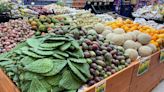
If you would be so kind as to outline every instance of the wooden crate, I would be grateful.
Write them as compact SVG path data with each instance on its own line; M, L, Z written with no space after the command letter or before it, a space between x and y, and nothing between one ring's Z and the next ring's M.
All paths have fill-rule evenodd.
M19 92L19 90L17 88L13 83L8 77L9 76L5 76L7 75L0 69L0 92Z
M139 60L134 67L134 69L131 82L130 87L130 91L128 92L150 92L160 81L160 79L162 71L163 66L159 63L159 58L160 52L158 52L152 55L151 56L150 61L150 65L148 71L142 75L138 76L137 75L138 70L139 66Z
M163 67L162 71L161 80L164 80L164 62L162 66Z
M133 63L126 68L118 72L103 80L104 83L106 83L105 92L129 92L129 90L132 74L135 63L134 61ZM87 92L96 92L95 89L96 91L96 87L102 83L102 81L90 87L86 90L84 91Z

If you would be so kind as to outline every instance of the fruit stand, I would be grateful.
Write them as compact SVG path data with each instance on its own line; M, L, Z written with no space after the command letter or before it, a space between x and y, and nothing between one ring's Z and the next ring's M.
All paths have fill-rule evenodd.
M141 19L132 20L131 18L124 17L108 13L100 14L94 14L87 10L78 9L67 7L62 4L53 4L41 6L31 6L27 7L19 4L8 2L0 2L0 4L7 3L6 6L2 6L1 11L8 7L10 11L8 11L11 18L8 21L0 23L0 92L149 92L160 83L160 81L164 79L164 70L163 55L164 39L164 25L159 23L151 22ZM139 20L145 21L143 23Z

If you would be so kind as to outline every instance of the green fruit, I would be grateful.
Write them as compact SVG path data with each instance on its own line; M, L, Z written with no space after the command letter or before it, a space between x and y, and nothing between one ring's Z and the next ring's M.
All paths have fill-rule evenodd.
M118 70L122 70L124 68L122 66L118 66Z
M93 51L88 52L90 53L91 57L95 57L96 55L97 54Z
M43 32L41 31L47 31L46 28L46 26L42 24L43 25L39 25L39 31Z
M120 62L121 64L125 64L125 60L121 60Z
M103 67L98 65L97 68L100 72L103 68Z
M40 21L42 22L46 22L47 17L45 15L41 15L39 18Z
M50 20L55 24L59 22L59 21L53 18Z
M88 59L90 58L86 59L88 64L91 64L92 63L92 59Z
M38 31L36 32L35 33L36 37L37 36L41 35L41 33L42 32Z
M88 37L87 38L92 41L93 40L93 36L92 35L88 35Z
M101 66L105 66L106 65L104 61L98 60L96 60L96 63Z

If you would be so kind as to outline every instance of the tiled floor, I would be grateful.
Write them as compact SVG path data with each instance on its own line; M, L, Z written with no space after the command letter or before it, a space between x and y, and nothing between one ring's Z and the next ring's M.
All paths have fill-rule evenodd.
M152 92L164 92L164 81L163 81L155 88L154 88Z

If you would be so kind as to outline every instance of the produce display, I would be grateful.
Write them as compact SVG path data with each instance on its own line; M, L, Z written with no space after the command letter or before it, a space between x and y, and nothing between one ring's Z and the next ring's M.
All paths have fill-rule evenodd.
M84 55L82 51L79 46L78 42L71 37L69 36L56 35L52 34L47 34L49 35L34 37L29 39L28 38L26 42L20 44L10 52L1 55L0 61L0 67L4 69L6 73L15 83L21 90L23 92L56 92L67 91L76 92L77 89L83 84L87 81L90 76L89 67L89 65L84 57Z
M10 9L10 5L8 3L1 1L0 2L0 14L5 13L3 12L8 12Z
M158 5L154 6L152 5L148 6L144 6L144 7L138 9L134 12L131 14L135 17L139 17L148 19L163 20L164 14L164 4L162 5Z
M0 53L3 53L9 51L17 45L17 43L24 41L28 38L32 37L34 33L35 32L31 30L31 26L25 21L21 19L17 19L19 20L10 20L9 22L3 23L0 24L0 44L1 42L0 47Z
M78 13L72 16L73 22L75 25L84 27L85 28L93 27L96 23L102 22L103 21L99 18L98 18L93 14L88 11L89 12Z
M85 87L89 87L103 80L121 70L129 66L132 62L141 57L141 58L149 56L156 52L164 47L164 30L162 26L151 21L133 21L128 19L124 20L121 18L115 19L108 14L99 14L97 15L93 14L89 11L82 10L78 10L54 4L43 6L28 7L21 6L17 6L15 3L11 10L13 15L17 15L23 17L23 19L17 19L8 21L10 22L0 23L0 67L19 89L22 92L78 92ZM144 10L145 15L148 11ZM56 15L52 15L55 13ZM1 13L1 6L0 11Z
M119 19L114 22L110 22L106 23L106 25L111 27L115 30L112 31L115 31L113 32L118 31L117 29L120 28L119 31L123 30L128 34L130 33L133 37L133 39L135 42L137 38L137 42L138 41L142 42L140 43L144 45L149 43L149 39L150 41L150 43L155 45L157 47L163 48L164 36L164 30L162 29L158 30L148 26L140 25L139 23L135 23L132 21L128 19L124 21L121 19ZM139 34L141 33L143 33L141 34L145 33L145 35L137 35ZM145 40L147 40L146 44L145 41ZM135 36L132 35L136 34L135 35ZM143 40L143 42L140 41ZM120 39L119 41L121 41ZM148 39L145 39L146 38Z
M10 12L11 12L10 16L13 18L27 17L33 16L37 16L39 13L34 11L30 9L25 6L20 5L15 3L9 3L11 4L11 8Z
M87 61L90 65L90 71L92 76L91 76L89 81L86 83L90 86L96 83L113 74L120 70L121 70L126 67L131 63L131 59L125 53L123 48L119 46L113 45L107 42L106 44L105 39L102 35L98 35L96 31L93 29L89 29L87 30L82 28L69 26L62 26L62 27L52 31L53 32L58 35L69 35L76 39L80 44L81 48L83 49L84 55L84 56L87 60Z
M69 20L70 21L68 16L62 16L64 15L59 16L61 15L57 16L49 16L41 15L37 18L33 17L29 19L29 23L31 24L33 30L37 31L36 34L38 35L42 33L46 33L51 30L57 27L64 26L65 25L69 25L70 24Z
M104 21L115 21L115 20L111 15L107 14L97 14L96 16L100 18Z
M156 21L150 20L147 21L143 18L135 18L134 22L136 22L140 24L141 25L146 25L154 28L160 30L160 29L164 29L164 24L160 24L155 22Z

